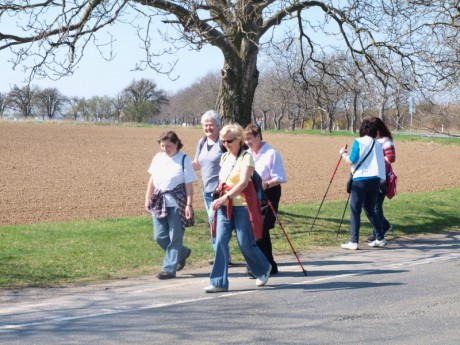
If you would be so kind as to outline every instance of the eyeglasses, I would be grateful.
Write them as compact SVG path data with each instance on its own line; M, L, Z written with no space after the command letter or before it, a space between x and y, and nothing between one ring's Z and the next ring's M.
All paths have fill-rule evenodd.
M236 139L224 140L222 138L221 142L224 144L230 144L234 142L235 140Z

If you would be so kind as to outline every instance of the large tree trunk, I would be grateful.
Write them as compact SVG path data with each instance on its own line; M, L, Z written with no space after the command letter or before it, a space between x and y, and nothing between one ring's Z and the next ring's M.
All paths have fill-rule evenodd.
M230 58L226 57L223 68L221 71L221 82L216 104L216 110L221 114L223 124L238 122L243 128L247 125L251 123L251 111L256 88L258 84L259 77L259 73L257 69L257 57L258 49L254 47L241 56L234 56Z
M229 25L224 30L227 36L226 42L219 41L221 50L224 56L224 65L221 71L221 82L216 102L216 109L221 115L224 124L236 122L243 127L251 123L251 117L253 101L259 78L259 73L257 69L257 61L259 50L259 43L263 21L262 12L263 7L257 6L257 2L247 1L235 2L235 10L241 20L238 21L239 25Z

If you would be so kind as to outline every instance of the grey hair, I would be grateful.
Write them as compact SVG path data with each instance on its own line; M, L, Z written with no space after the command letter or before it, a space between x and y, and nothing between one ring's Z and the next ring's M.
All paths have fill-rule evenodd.
M202 115L201 120L201 124L202 124L207 120L214 120L214 121L219 128L221 127L221 118L219 114L214 110L208 110Z

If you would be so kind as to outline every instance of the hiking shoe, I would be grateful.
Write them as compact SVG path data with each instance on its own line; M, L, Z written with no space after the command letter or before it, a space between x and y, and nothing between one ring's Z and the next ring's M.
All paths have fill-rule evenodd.
M390 232L393 230L393 225L392 227L391 223L388 229L384 231L384 237Z
M387 245L387 241L384 239L380 240L376 240L372 242L368 243L368 246L373 247L382 247Z
M219 287L213 286L215 285L210 285L206 287L205 290L206 293L213 293L224 292L228 291L228 288Z
M369 243L372 242L376 240L376 238L373 234L372 236L369 236L366 241Z
M268 281L270 274L271 270L271 266L269 263L269 267L267 271L264 275L261 276L256 279L256 286L260 287L265 285Z
M170 274L167 272L161 271L163 272L161 272L157 274L157 278L161 280L171 279L175 278L175 276Z
M183 260L179 261L178 265L177 263L177 267L176 270L179 271L180 271L185 267L186 263L186 259L190 256L191 252L191 249L189 249L187 254Z
M346 249L352 250L356 250L360 248L359 247L358 243L351 242L347 242L349 243L341 244L341 248Z

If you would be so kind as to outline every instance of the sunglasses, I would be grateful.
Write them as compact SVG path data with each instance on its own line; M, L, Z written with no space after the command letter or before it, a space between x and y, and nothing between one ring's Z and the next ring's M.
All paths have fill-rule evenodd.
M236 139L233 139L229 140L222 140L220 141L224 144L230 144L234 142L235 140Z

